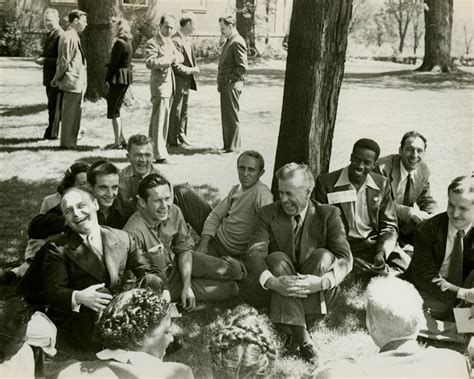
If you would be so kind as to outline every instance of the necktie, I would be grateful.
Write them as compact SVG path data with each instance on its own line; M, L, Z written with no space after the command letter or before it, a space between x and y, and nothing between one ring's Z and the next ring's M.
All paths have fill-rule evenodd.
M448 272L447 281L453 284L458 286L462 286L463 282L463 240L465 235L464 230L459 230L456 235L453 246L451 254Z
M295 215L297 216L294 216L295 225L293 231L294 233L294 237L295 241L296 241L298 234L300 230L301 222L301 216L299 215Z
M95 244L95 242L92 235L88 235L87 238L87 242L90 248L100 261L103 262L103 254Z
M301 220L301 216L297 214L294 218L295 225L293 231L295 251L296 264L297 263L299 262L300 250L300 240Z
M411 174L410 172L407 177L407 181L406 183L403 201L403 205L410 206L408 207L413 207L414 204L413 199L413 188Z

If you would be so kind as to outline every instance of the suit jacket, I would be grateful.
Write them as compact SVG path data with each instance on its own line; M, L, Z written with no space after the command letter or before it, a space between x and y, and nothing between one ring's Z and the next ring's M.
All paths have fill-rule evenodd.
M427 212L429 214L436 213L437 209L437 203L431 195L429 179L430 173L429 169L426 163L422 161L417 169L412 176L413 180L413 203L417 204L420 210ZM394 200L401 178L401 171L400 167L401 163L400 155L394 154L379 159L375 171L388 178L391 188L392 201ZM410 207L394 202L395 209L399 220L408 223L410 220L411 214L410 216L411 207Z
M391 342L382 348L380 352L376 355L371 357L358 360L351 359L339 360L331 362L321 369L315 376L316 379L342 378L357 377L385 378L389 377L394 378L431 378L435 377L440 378L470 378L467 360L459 353L455 351L447 349L440 349L432 347L424 348L419 345L415 340L402 340Z
M176 83L176 91L179 92L181 91L187 93L190 89L197 90L196 82L194 76L192 72L190 72L190 68L196 67L196 59L193 46L189 41L189 46L191 55L189 56L188 52L185 48L183 39L180 33L176 32L172 38L177 50L183 55L183 63L176 63L172 65L173 71L175 75Z
M113 84L125 84L129 85L132 84L133 77L132 76L132 47L129 41L118 37L112 49L111 56L106 75L106 82L109 82Z
M161 275L160 271L152 265L146 256L138 248L129 234L123 231L107 227L100 227L105 265L98 258L91 250L79 234L71 230L67 231L61 236L45 245L45 254L42 269L42 277L45 299L49 305L71 312L71 298L73 290L82 290L92 285L103 283L113 293L121 290L121 282L125 270L131 269L139 279L148 273ZM85 308L81 306L81 312Z
M408 269L412 281L418 289L425 292L434 297L452 304L456 298L456 291L448 290L443 293L436 284L432 283L432 279L439 276L439 272L445 256L448 228L448 217L446 211L420 223L415 231L415 241L414 252L411 263ZM464 241L463 268L463 278L465 281L474 268L474 252L473 239L474 233L471 227L471 231L465 236Z
M237 32L229 38L224 45L219 60L217 81L218 87L218 91L221 92L221 89L227 84L245 80L244 75L246 71L248 63L247 60L247 47L244 39Z
M145 51L146 55L145 60L146 67L151 70L150 87L152 97L156 96L161 97L170 97L173 93L175 89L175 79L171 66L173 58L176 58L176 62L180 63L183 62L183 56L176 48L173 42L162 36L160 32L146 42Z
M352 257L349 245L346 238L339 210L335 206L325 205L318 205L310 201L304 222L302 226L300 248L300 261L304 262L307 258L308 251L319 248L325 248L332 252L336 258L333 268L337 286L352 269ZM263 271L268 270L268 266L265 261L265 257L270 253L278 251L284 252L291 258L292 262L296 263L292 218L284 212L280 200L271 204L264 206L257 211L257 220L249 240L248 265L257 279Z
M390 193L390 187L387 179L380 175L375 173L369 173L380 190L367 187L367 202L369 215L374 234L378 235L376 247L376 252L384 252L386 256L392 252L396 244L398 236L398 224L396 215ZM328 204L328 193L350 190L350 186L335 186L343 169L332 172L319 175L316 181L313 197L320 203ZM352 213L350 202L335 204L341 211L344 224L347 234L349 232L348 219Z
M60 89L68 92L81 93L85 92L87 85L87 71L85 54L81 44L79 36L75 30L70 28L60 37L59 44L59 48L56 72L53 81L57 83Z
M47 33L44 40L43 52L40 56L45 58L43 66L43 85L50 86L56 71L56 67L58 55L59 43L60 38L64 33L64 31L59 25L58 28L52 31Z

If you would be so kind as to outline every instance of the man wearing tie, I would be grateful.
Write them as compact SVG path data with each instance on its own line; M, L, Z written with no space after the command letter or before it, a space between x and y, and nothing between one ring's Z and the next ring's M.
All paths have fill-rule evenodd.
M171 109L170 120L170 124L168 136L168 144L171 146L181 145L190 146L187 139L188 107L189 89L197 90L196 82L194 76L199 73L199 69L196 65L196 59L192 45L189 37L195 29L196 25L194 18L189 15L184 15L180 20L180 30L173 35L172 39L178 51L182 54L184 59L182 63L176 62L172 66L176 81L176 90L174 94Z
M221 113L223 136L224 145L223 151L227 153L232 152L239 151L241 144L241 140L239 126L239 98L243 88L244 81L244 77L247 67L247 50L245 41L239 34L235 28L236 21L234 17L229 16L219 18L220 29L222 34L226 39L219 61L217 82L220 95Z
M308 322L322 314L327 313L327 308L334 298L337 287L352 269L352 258L349 245L346 238L339 210L332 205L318 205L310 199L314 184L314 179L308 166L302 164L288 163L276 172L280 200L260 208L257 212L257 220L249 240L249 247L247 265L249 272L259 280L261 287L271 292L270 319L289 335L287 342L289 350L295 349L305 361L313 361L317 356L314 344L308 331Z
M61 37L59 41L59 49L56 72L52 82L52 86L58 86L64 93L62 101L61 120L62 125L61 129L60 144L61 147L70 148L75 147L77 143L77 139L80 127L83 97L87 86L87 71L85 54L78 34L83 32L87 26L87 14L80 10L75 9L70 12L68 17L70 25L68 29Z
M390 193L390 186L386 178L373 172L376 163L380 153L380 148L376 142L370 139L362 138L354 144L350 160L350 165L336 171L319 175L317 179L314 194L316 200L321 203L335 204L341 211L342 217L354 259L354 266L360 271L375 274L386 274L390 272L397 275L406 270L411 258L397 245L398 231L397 219Z
M57 129L59 125L53 126L55 119L55 115L57 100L61 92L59 88L51 86L51 82L56 72L56 63L58 56L58 50L59 40L65 31L59 26L59 15L57 10L52 8L45 9L43 20L44 24L48 31L44 44L43 52L41 56L35 59L36 64L43 66L43 84L46 88L46 92L48 100L48 126L44 133L44 139L57 139ZM60 117L56 117L58 123Z
M474 257L472 224L474 220L474 177L463 176L455 178L448 187L448 210L420 223L415 232L414 254L408 271L412 281L420 292L424 302L424 307L433 318L448 321L453 321L453 307L458 303L465 301L470 304L474 304Z
M399 242L404 243L413 244L413 236L414 230L417 224L433 215L437 210L437 203L431 195L429 179L430 171L423 159L426 150L427 142L426 137L415 131L406 132L402 138L399 150L399 154L388 155L379 159L377 163L376 171L386 177L390 183L392 197L398 220L399 232Z

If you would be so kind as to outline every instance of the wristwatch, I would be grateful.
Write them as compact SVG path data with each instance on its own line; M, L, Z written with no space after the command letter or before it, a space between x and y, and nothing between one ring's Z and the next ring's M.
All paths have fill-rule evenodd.
M331 288L331 283L330 279L326 277L322 277L321 282L321 287L323 291L328 290Z

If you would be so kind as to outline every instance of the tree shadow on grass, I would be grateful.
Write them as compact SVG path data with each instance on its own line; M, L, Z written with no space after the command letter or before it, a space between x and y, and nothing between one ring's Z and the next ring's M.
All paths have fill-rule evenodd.
M26 143L31 143L36 142L43 141L43 138L35 137L37 138L0 138L0 145L14 145Z
M168 149L169 154L178 155L188 156L197 155L201 155L218 154L222 154L221 149L214 148L208 147L189 147L185 148L180 146L172 146L168 147Z
M0 115L6 117L12 117L16 116L17 117L26 116L38 113L43 111L47 109L47 105L43 103L41 104L31 104L21 105L10 107L4 107L0 109Z
M81 145L73 148L66 148L58 146L37 146L15 147L10 147L8 146L0 147L0 152L6 152L27 151L35 152L40 151L91 151L96 150L100 148L99 146Z
M435 91L450 89L468 89L474 87L474 74L469 73L458 70L447 74L441 73L419 72L412 70L397 70L397 71L358 73L346 73L344 76L343 84L359 85L363 87L370 87L388 89L393 89L414 90L425 89Z
M90 165L91 164L99 160L105 160L112 163L123 163L128 161L126 157L114 157L94 156L89 156L85 157L81 157L78 161L86 163Z

